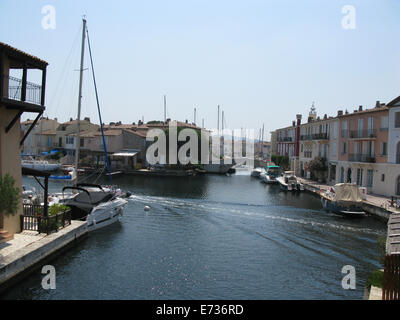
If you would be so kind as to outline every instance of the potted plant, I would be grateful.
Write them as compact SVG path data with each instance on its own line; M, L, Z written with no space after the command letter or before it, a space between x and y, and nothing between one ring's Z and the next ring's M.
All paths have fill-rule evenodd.
M21 196L21 192L19 188L15 186L15 179L8 173L3 176L0 176L0 231L4 233L3 229L4 225L4 216L15 215L18 211Z

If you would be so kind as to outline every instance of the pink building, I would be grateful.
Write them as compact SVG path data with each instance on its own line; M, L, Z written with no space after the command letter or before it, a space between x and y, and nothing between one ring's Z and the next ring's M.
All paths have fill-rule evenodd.
M339 136L338 169L336 173L336 182L352 182L367 188L369 192L379 193L380 185L385 183L385 174L381 172L384 166L387 162L388 148L388 118L389 116L388 107L378 101L374 108L363 110L362 105L352 113L348 113L338 112L339 124Z

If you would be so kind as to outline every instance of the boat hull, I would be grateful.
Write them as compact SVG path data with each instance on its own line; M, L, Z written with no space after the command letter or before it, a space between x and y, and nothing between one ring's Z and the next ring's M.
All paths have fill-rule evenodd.
M206 164L205 166L204 164L204 169L206 172L207 173L224 174L228 172L230 168L234 165L230 164Z
M329 212L332 212L338 215L355 218L360 217L366 216L366 212L362 210L363 209L357 206L352 206L348 207L341 205L336 202L321 196L321 202L324 209L325 210Z
M104 227L116 222L121 218L123 213L123 209L127 202L127 201L123 199L118 198L109 203L102 205L97 206L99 207L94 208L92 212L88 215L86 221L87 221L88 231L92 231L97 230Z
M32 163L22 162L21 165L24 168L33 169L41 171L55 171L61 168L61 164L44 163L36 162Z

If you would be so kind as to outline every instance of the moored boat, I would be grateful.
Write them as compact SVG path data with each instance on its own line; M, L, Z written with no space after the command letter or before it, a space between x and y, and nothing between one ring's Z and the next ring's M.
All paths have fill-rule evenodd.
M61 164L57 163L51 163L46 160L36 160L31 157L27 160L21 160L21 166L24 168L37 170L42 171L55 171L61 168Z
M126 205L128 201L119 196L118 193L111 189L106 190L98 185L80 185L76 187L64 187L63 192L68 189L75 192L74 196L68 197L64 203L67 206L71 208L71 218L74 220L82 220L87 222L88 231L92 231L103 227L118 221L122 214L124 206Z
M299 182L293 171L285 171L283 175L284 176L280 176L276 179L280 185L280 189L284 191L301 191L305 190L303 184Z
M330 211L336 214L342 215L348 217L361 217L366 215L366 212L362 208L362 204L363 202L359 188L356 184L346 183L337 184L329 190L325 192L320 193L322 206L326 211Z
M265 177L265 183L270 184L274 184L278 183L278 182L277 178L280 176L281 172L281 168L279 166L273 165L271 165L267 167Z
M263 168L257 167L259 168L254 168L251 172L251 176L254 177L260 178L260 175L263 173L265 173L265 169Z

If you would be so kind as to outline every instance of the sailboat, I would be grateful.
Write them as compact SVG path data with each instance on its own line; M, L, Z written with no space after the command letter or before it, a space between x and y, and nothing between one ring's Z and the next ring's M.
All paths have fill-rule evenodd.
M88 231L92 231L101 228L117 221L122 216L123 210L128 201L122 197L122 190L111 187L105 188L99 185L93 184L83 184L78 182L79 176L73 172L70 179L75 182L75 186L67 186L63 188L61 195L57 196L55 202L63 203L71 208L71 216L73 220L82 220L87 222ZM112 181L110 167L104 135L103 127L100 110L92 57L89 38L89 34L86 25L86 19L83 18L82 41L79 90L78 103L77 136L75 155L75 164L74 171L78 173L80 140L80 119L82 91L82 82L85 42L85 36L87 33L88 46L90 57L98 110L104 150L110 184L112 187ZM129 192L126 196L130 196Z

